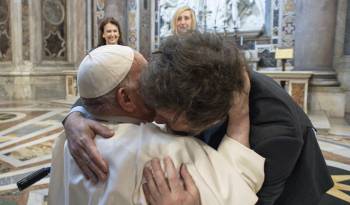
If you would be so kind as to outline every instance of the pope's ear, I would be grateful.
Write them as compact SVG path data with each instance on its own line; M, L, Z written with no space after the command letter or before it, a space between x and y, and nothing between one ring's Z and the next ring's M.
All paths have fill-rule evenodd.
M124 88L119 88L117 91L116 98L117 96L117 101L122 109L126 111L127 112L133 112L135 109L135 105L131 99L130 97L127 89L123 87Z

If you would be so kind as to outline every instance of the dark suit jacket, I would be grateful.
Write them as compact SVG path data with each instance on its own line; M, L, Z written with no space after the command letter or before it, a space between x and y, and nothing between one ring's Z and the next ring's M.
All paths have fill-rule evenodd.
M250 142L251 148L261 155L266 158L265 169L265 181L262 188L258 194L259 198L258 205L268 205L272 204L281 205L316 205L319 201L324 193L334 185L331 179L315 136L312 124L304 112L278 84L272 79L257 72L252 73L250 99L250 119L251 123L250 138ZM223 124L210 129L198 136L212 147L217 148L226 132L227 122Z

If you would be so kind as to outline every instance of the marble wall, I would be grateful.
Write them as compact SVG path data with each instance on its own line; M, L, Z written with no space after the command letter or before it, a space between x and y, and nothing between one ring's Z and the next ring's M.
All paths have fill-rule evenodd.
M10 4L10 0L4 0L0 1L0 43L1 41L0 48L0 62L7 62L12 60L11 45L11 23Z
M116 17L123 25L124 42L136 49L140 49L140 2L145 2L140 0L123 1L109 0L24 0L17 1L6 0L0 0L0 93L2 100L30 100L53 99L65 99L65 88L66 90L64 71L69 71L76 70L80 62L87 52L98 44L98 26L103 19L107 16L111 16ZM149 34L150 32L149 22L146 21L144 26ZM149 40L143 43L147 42L148 47L143 46L144 51L150 51ZM114 7L120 12L115 13Z
M42 75L32 76L16 75L0 76L0 98L5 101L8 100L34 100L57 99L65 99L65 79L63 75L52 76L41 74Z
M152 37L152 29L155 28L149 25L152 25L151 20L151 16L153 9L156 6L153 4L157 3L157 1L151 0L138 0L139 4L138 5L139 23L137 27L138 29L138 39L135 40L138 42L139 47L139 51L144 55L146 59L149 59L151 55L152 47L154 40Z
M85 0L67 1L69 0L23 0L19 1L5 0L1 0L0 6L0 88L2 100L30 100L53 99L61 99L65 98L65 87L63 70L75 70L80 61L85 54L85 25L80 22L85 20Z
M346 95L345 102L347 102L345 105L345 112L350 113L350 98L350 53L347 52L350 50L350 43L347 41L350 41L350 4L348 0L338 0L336 32L335 39L333 66L336 71L339 82L340 81L343 91Z
M42 60L67 60L67 12L66 8L67 8L65 0L58 0L56 1L44 0L41 6L42 6L41 10L42 20L41 28L42 36Z
M346 19L345 26L346 26L344 38L344 55L350 55L350 5L349 1L347 5L346 9L347 7L346 14Z
M294 44L295 20L296 11L295 10L295 0L284 0L282 2L280 11L282 12L281 18L280 33L280 37L281 43L280 41L279 47L284 48L293 48Z
M325 113L328 117L338 117L340 118L345 116L346 108L346 96L344 93L343 89L339 87L322 87L312 86L309 90L309 107L312 113L316 113L320 111Z
M29 17L30 19L29 12L29 7L28 0L22 0L22 22L23 44L23 50L22 57L23 55L23 60L28 61L30 60L30 26Z
M95 11L93 16L94 16L93 26L94 28L93 32L94 34L93 45L94 47L98 45L98 40L99 30L98 32L99 27L98 26L105 17L106 0L95 0L97 1L93 1L93 5L95 9L93 10Z
M135 49L139 50L139 26L137 25L140 25L139 20L140 20L139 11L139 1L137 0L129 0L127 4L128 12L128 18L127 20L128 24L127 41L129 46Z

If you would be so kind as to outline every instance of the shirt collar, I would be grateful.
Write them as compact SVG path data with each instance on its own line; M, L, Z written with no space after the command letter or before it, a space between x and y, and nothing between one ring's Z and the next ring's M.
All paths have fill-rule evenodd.
M143 122L139 119L125 116L101 116L93 115L92 117L96 120L104 122L107 122L115 124L120 123L129 123L136 124L140 124Z

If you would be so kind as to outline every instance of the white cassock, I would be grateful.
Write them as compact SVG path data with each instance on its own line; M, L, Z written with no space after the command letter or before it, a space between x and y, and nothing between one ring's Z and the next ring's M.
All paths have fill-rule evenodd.
M104 159L109 162L109 175L106 182L94 185L86 179L70 154L65 139L64 133L57 139L53 154L52 165L49 188L49 205L110 205L114 204L123 205L146 204L142 188L142 173L145 163L155 157L163 158L167 156L171 157L176 167L180 167L181 163L185 163L199 190L201 198L202 205L254 205L258 199L256 194L261 187L264 179L264 158L230 138L225 137L217 151L213 149L201 141L192 137L182 137L166 133L152 123L146 124L116 123L111 122L104 124L114 130L116 134L111 138L107 139L97 136L96 141L97 146Z

